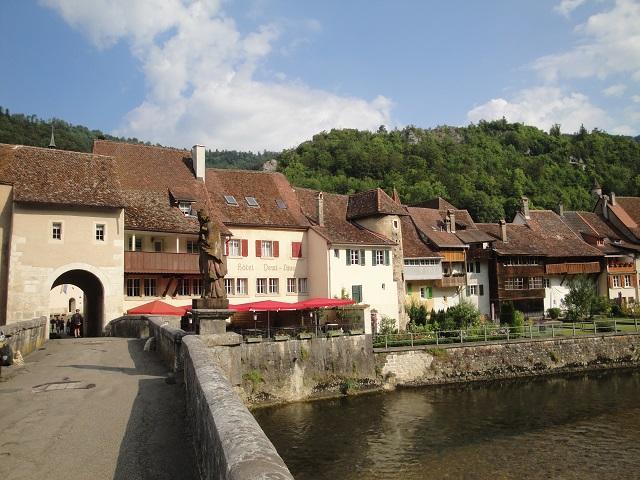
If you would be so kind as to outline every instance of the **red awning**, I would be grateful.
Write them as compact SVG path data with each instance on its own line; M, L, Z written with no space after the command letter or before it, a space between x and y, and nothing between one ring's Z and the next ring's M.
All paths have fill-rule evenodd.
M355 301L351 299L322 298L318 297L296 303L298 309L330 308L355 304Z
M159 315L182 316L185 314L185 307L175 307L159 300L155 300L148 303L128 310L127 313L134 315L146 314L153 315Z
M248 306L247 310L252 311L288 311L297 310L297 304L270 300L264 300L242 305L242 307Z

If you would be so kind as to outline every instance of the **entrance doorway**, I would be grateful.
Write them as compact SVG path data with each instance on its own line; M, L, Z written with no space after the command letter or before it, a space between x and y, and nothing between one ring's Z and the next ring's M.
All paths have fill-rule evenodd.
M95 275L87 271L78 269L68 271L59 276L52 284L51 289L55 288L62 285L73 285L82 291L83 295L83 302L78 302L75 297L69 299L68 304L70 315L74 313L76 308L81 308L81 312L84 318L83 331L83 336L101 336L104 320L104 290L101 282Z

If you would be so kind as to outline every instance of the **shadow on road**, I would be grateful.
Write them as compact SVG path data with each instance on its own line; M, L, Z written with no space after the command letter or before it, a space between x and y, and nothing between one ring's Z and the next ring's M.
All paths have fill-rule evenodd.
M143 378L139 380L139 389L131 411L124 437L120 446L114 480L181 479L188 480L197 478L194 460L192 441L187 428L183 384L170 384L165 381L168 371L156 353L143 351L143 341L132 339L128 342L129 353L136 367L125 369L87 365L76 365L75 368L90 368L123 370L130 375L152 376L157 378Z

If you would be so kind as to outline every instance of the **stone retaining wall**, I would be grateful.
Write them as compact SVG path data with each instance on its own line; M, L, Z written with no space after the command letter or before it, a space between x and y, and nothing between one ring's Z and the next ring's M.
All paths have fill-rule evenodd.
M438 347L422 350L376 353L376 367L389 385L424 385L510 378L598 369L640 366L640 335L616 335L580 338L554 339L530 342L453 347L446 348Z
M239 480L254 479L292 480L293 478L283 461L252 415L247 409L223 373L214 363L209 349L199 336L188 335L182 339L183 345L182 349L188 413L195 446L198 465L202 478L211 479Z
M43 346L48 339L49 335L49 323L45 315L37 318L30 320L13 323L6 325L0 326L0 330L7 336L6 342L10 345L14 353L19 350L23 357Z

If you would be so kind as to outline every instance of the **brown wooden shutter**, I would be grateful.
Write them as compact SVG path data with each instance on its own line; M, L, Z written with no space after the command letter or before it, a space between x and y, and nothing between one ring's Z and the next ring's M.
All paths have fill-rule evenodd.
M292 251L291 256L294 258L301 258L302 256L302 251L301 246L302 248L302 243L300 242L292 242Z
M242 239L241 242L241 253L242 257L247 257L248 255L248 240L246 239Z
M260 240L256 240L255 244L256 252L256 257L261 257L262 255L262 251L261 246L262 241Z
M279 257L279 241L273 241L273 256L275 257Z

